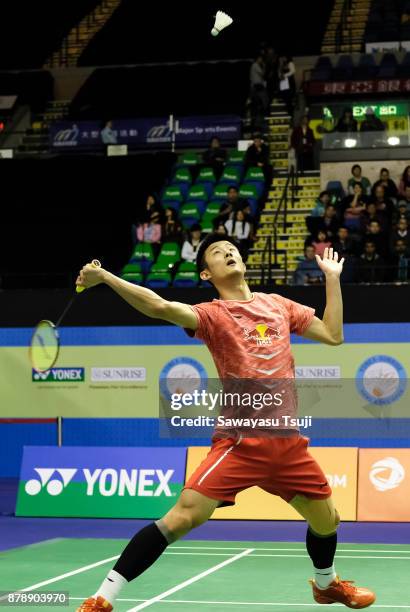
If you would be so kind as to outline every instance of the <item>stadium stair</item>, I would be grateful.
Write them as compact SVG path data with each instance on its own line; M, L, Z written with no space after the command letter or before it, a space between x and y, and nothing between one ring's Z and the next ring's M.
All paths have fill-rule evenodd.
M322 54L335 53L343 53L360 52L363 48L365 30L371 3L372 0L336 0L329 21L324 37L321 50Z
M69 67L76 66L79 58L92 39L104 26L121 3L121 0L103 0L93 11L84 17L80 23L73 28L63 40L59 49L52 54L45 64L44 68Z
M320 173L316 170L297 177L293 190L290 183L288 190L286 226L283 230L284 214L283 203L278 217L277 252L277 266L275 267L273 247L273 220L281 199L287 180L287 173L279 173L274 178L265 207L262 211L254 247L250 250L247 262L247 277L250 283L256 285L261 284L263 277L262 269L265 264L265 283L267 279L268 252L264 253L268 236L272 236L271 269L271 277L275 284L289 283L300 258L303 254L305 240L308 235L305 219L311 212L320 191ZM294 203L292 208L292 190L294 194ZM287 272L284 268L287 256Z
M270 115L268 118L268 124L267 137L270 150L270 162L277 171L287 171L288 167L289 134L290 130L290 117L287 113L286 108L282 101L274 98L271 104Z

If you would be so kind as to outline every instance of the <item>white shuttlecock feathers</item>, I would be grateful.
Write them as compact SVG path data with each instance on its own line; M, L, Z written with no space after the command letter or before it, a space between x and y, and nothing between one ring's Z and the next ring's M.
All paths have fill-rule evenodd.
M222 30L232 24L233 20L231 17L222 11L218 11L216 14L215 19L215 23L211 33L213 36L217 36Z

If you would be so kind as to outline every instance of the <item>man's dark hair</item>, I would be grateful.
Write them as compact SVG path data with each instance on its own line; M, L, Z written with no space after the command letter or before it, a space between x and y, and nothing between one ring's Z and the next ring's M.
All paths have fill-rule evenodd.
M239 192L239 190L237 186L235 185L229 185L227 189L227 192L233 189L234 190L237 192Z
M351 173L353 174L353 171L357 168L361 170L362 170L361 166L358 164L354 164L351 169Z
M211 233L205 238L202 242L198 250L196 261L197 265L198 273L199 273L206 268L205 253L208 247L217 242L223 241L227 241L237 248L238 248L238 244L232 237L225 235L220 234L216 232Z

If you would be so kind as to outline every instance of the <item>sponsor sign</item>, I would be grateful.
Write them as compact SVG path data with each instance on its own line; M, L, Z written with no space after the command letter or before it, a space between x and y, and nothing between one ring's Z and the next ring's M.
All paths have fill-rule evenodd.
M52 447L32 447L28 446L24 449L17 500L16 515L27 516L52 516L140 518L158 518L170 509L182 489L184 481L186 448Z
M410 521L410 449L384 449L359 449L359 483L358 506L358 521L384 521L401 522Z
M85 378L85 368L81 367L60 367L58 368L52 368L44 372L38 372L34 369L32 369L32 381L38 383L49 383L84 382Z
M91 367L91 382L100 382L104 383L111 382L142 382L146 380L146 367Z

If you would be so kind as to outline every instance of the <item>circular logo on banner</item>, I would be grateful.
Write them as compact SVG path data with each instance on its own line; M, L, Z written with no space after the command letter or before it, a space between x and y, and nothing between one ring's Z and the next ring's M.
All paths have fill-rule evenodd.
M172 394L176 393L180 394L187 393L192 393L196 390L206 389L208 377L207 373L203 365L196 360L190 357L179 357L171 360L164 366L160 374L160 387L162 395L169 400Z
M398 487L404 479L405 475L405 469L396 458L390 457L386 457L386 458L376 462L372 466L369 475L370 481L377 490L381 492L387 491Z
M356 377L356 385L361 395L369 402L376 405L385 405L390 404L398 400L403 394L406 388L407 380L406 372L402 364L394 358L384 355L376 355L364 361L359 368Z

